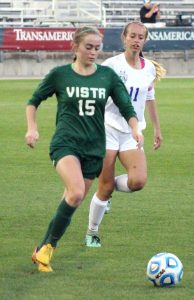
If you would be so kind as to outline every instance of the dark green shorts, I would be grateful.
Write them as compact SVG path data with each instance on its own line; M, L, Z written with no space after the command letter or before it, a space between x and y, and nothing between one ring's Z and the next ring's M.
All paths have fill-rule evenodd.
M64 148L54 150L50 152L50 157L52 161L54 166L56 167L57 164L60 159L68 155L72 155L76 156L79 160L80 162L83 175L84 178L93 180L94 179L100 175L102 169L103 163L103 158L97 157L85 157L73 149L62 147Z

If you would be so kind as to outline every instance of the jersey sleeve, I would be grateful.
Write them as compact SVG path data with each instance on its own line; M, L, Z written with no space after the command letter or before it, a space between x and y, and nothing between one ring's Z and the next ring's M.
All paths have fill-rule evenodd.
M155 100L155 92L154 85L153 85L149 87L148 90L147 94L146 101L149 100Z
M34 92L31 98L27 101L27 105L32 105L36 107L37 108L40 104L43 101L52 96L55 92L55 77L56 79L55 73L55 69L52 69L45 77L38 86L37 88Z
M119 109L119 110L121 114L126 120L127 121L132 117L136 117L137 119L137 116L133 106L131 102L131 99L126 88L124 84L118 75L112 70L112 88L111 93L110 95L113 101Z

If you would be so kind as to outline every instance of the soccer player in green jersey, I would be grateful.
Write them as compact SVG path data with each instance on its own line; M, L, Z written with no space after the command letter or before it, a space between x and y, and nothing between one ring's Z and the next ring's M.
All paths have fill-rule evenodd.
M104 112L106 103L109 96L111 96L114 102L118 107L121 113L128 123L132 130L132 134L137 143L137 147L141 148L143 143L143 137L138 130L138 121L127 91L124 85L116 73L108 67L99 65L95 63L97 57L101 49L102 41L102 35L96 28L90 27L84 27L76 30L71 47L75 55L74 63L54 68L43 80L33 94L27 105L26 112L28 129L26 135L26 141L27 145L33 148L39 137L36 121L36 112L38 107L42 101L55 94L57 99L57 108L56 129L50 144L50 156L56 169L64 184L64 193L62 199L43 239L32 255L33 262L36 263L40 272L53 272L50 263L53 252L56 247L59 240L63 235L71 221L72 216L76 209L81 203L85 197L94 179L99 176L102 168L103 158L105 154L105 143Z

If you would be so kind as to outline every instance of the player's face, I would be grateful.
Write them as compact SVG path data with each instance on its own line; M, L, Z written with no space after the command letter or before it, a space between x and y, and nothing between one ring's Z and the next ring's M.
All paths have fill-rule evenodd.
M76 54L77 60L84 65L88 65L93 64L96 60L101 49L102 42L102 38L99 35L95 34L87 34L89 35L85 36L78 46L77 45Z
M125 36L124 40L124 44L127 51L132 52L137 52L139 53L142 49L146 39L146 30L143 26L136 24L130 24L128 28L127 33Z

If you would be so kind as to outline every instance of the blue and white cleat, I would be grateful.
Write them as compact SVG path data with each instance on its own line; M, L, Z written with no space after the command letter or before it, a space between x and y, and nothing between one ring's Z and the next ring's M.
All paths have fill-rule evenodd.
M87 234L85 238L85 245L88 247L92 247L96 248L101 247L101 245L100 238L98 236L94 235L89 235Z

